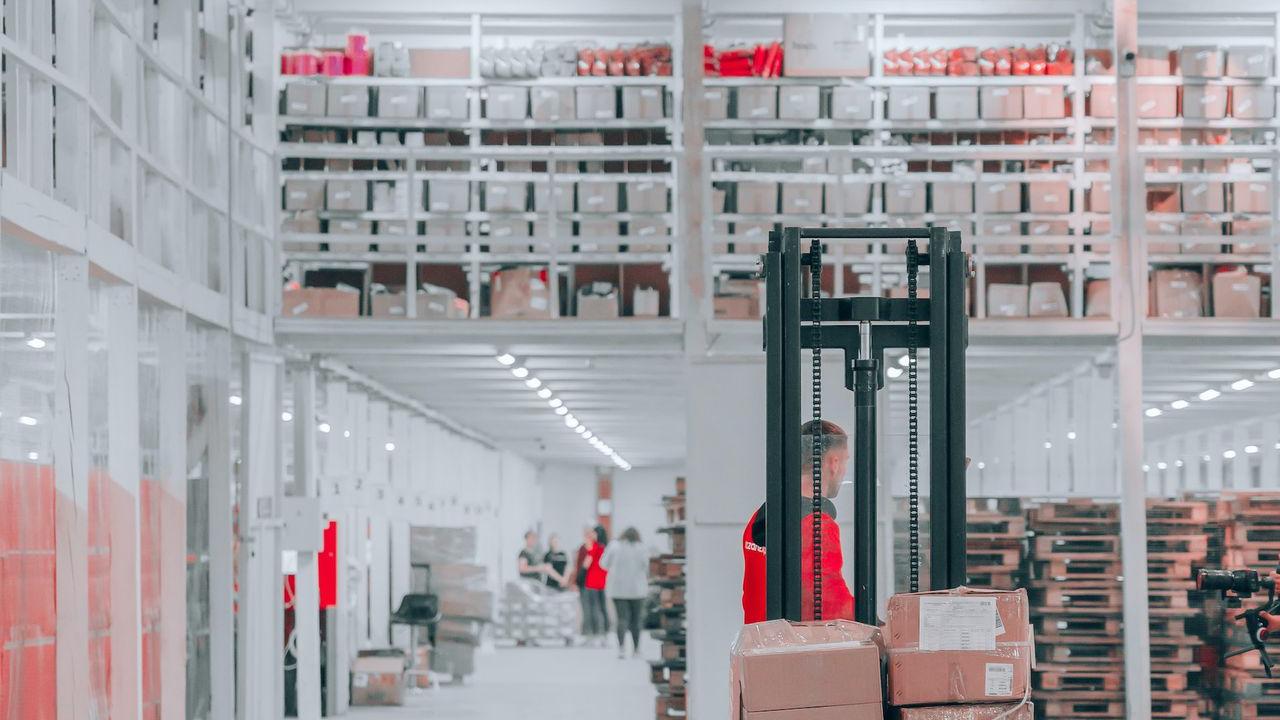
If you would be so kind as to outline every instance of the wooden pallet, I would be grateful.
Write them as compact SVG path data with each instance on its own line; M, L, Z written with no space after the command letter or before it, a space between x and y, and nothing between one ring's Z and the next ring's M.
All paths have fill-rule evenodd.
M969 570L967 586L979 588L1014 589L1021 586L1021 573L1017 570L1005 572L984 572Z
M1122 624L1120 619L1090 615L1062 615L1044 614L1036 618L1036 639L1051 636L1068 638L1093 637L1119 640Z
M670 579L683 578L685 570L685 557L667 554L654 557L650 559L649 574L651 578Z
M1050 524L1067 525L1103 525L1119 523L1119 505L1115 503L1101 503L1087 499L1073 499L1065 502L1047 503L1032 507L1027 515L1033 527Z
M1244 700L1242 701L1225 701L1220 705L1219 716L1222 720L1268 720L1280 717L1280 701L1262 700Z
M1196 720L1200 717L1201 709L1201 701L1198 697L1192 698L1152 698L1151 714L1152 718L1184 718L1188 720Z
M1202 557L1200 562L1196 562L1189 558L1165 559L1153 559L1149 557L1148 562L1148 575L1151 583L1170 581L1183 581L1194 580L1195 571L1199 566L1204 564Z
M1023 555L1021 548L968 548L966 552L966 564L970 570L985 571L1015 570L1020 566Z
M1169 638L1178 639L1185 639L1200 642L1200 639L1188 633L1186 618L1169 616L1151 616L1149 620L1149 631L1154 643L1159 639Z
M1273 572L1280 563L1280 548L1272 547L1265 547L1251 546L1227 549L1224 554L1224 566L1236 568L1243 567L1258 568Z
M1038 666L1036 686L1045 691L1100 692L1121 692L1123 688L1123 669L1115 666L1096 666L1082 667L1074 665L1051 664L1045 663Z
M1054 583L1046 587L1033 588L1037 607L1048 609L1061 609L1070 608L1079 610L1110 609L1119 610L1122 605L1122 590L1118 586L1092 587L1068 587Z
M1280 678L1270 679L1241 672L1230 670L1222 673L1221 678L1222 686L1225 692L1238 699L1262 699L1266 698L1280 700Z
M1123 575L1122 564L1119 560L1076 559L1072 557L1052 557L1045 560L1036 560L1033 565L1036 578L1049 579L1059 582L1080 581L1114 581Z
M1113 665L1124 661L1123 645L1116 643L1103 643L1073 642L1061 643L1055 639L1037 637L1037 647L1038 662L1061 663L1105 663Z
M983 515L985 514L1021 517L1024 512L1021 498L968 498L966 502L966 510L967 516Z
M1280 517L1280 492L1274 492L1253 491L1246 493L1223 493L1219 510L1218 517L1250 520L1257 519L1265 521L1274 522L1276 517Z
M1049 696L1036 698L1037 706L1043 709L1044 718L1125 718L1124 700L1103 696L1092 698L1058 699Z
M1147 542L1148 558L1178 560L1203 560L1208 551L1208 536L1201 535L1179 535L1149 536Z
M687 712L687 703L685 695L658 695L655 701L655 717L660 719L665 718L681 718L686 716Z
M1187 669L1180 671L1167 671L1157 668L1153 668L1151 676L1151 692L1156 693L1177 693L1184 692L1191 686L1187 674L1193 670Z
M1148 500L1146 514L1149 525L1181 525L1202 526L1209 521L1209 504L1203 501L1185 500L1180 501L1168 500Z
M1120 538L1115 535L1041 535L1034 538L1033 552L1037 559L1046 559L1053 556L1068 556L1075 560L1094 559L1119 561L1120 555Z
M671 525L685 522L686 518L686 497L679 495L675 496L665 496L662 501L667 515L667 524Z
M1179 589L1173 590L1153 588L1149 590L1149 608L1156 610L1177 610L1190 609L1189 600L1186 589Z
M1270 524L1255 524L1238 521L1226 527L1225 540L1227 547L1232 549L1243 548L1264 547L1268 549L1280 549L1280 514L1270 520Z
M1012 517L1004 515L992 514L988 515L971 515L966 518L966 536L968 541L988 542L995 541L1008 541L1019 542L1026 537L1026 520L1022 517Z

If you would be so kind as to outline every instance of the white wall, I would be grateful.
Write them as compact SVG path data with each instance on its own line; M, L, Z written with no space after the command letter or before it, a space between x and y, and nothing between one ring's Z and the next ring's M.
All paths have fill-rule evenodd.
M541 527L543 544L551 533L559 534L564 548L569 552L578 546L583 525L595 522L596 471L594 467L585 465L547 464L540 468L538 477L542 490L542 508ZM628 472L614 470L613 481L614 506L613 525L615 534L630 526L635 526L646 544L665 550L668 546L666 538L657 534L657 529L666 525L666 515L660 499L665 495L675 494L675 478L684 475L684 468L676 465L646 468L635 468Z

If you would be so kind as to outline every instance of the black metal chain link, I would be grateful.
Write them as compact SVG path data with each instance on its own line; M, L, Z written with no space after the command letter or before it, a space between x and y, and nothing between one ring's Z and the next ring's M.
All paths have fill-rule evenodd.
M821 316L821 240L814 238L811 243L810 254L810 266L811 280L810 295L812 299L811 317L813 330L813 343L811 372L813 429L811 443L812 509L813 583L813 620L822 620L822 462L824 448L822 419Z
M908 478L909 592L919 592L920 557L919 476L919 435L918 339L917 299L918 295L918 252L916 240L909 238L907 248L908 320Z

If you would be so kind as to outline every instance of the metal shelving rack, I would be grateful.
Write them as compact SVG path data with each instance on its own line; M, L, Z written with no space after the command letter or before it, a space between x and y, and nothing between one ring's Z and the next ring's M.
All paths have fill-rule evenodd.
M572 267L612 265L624 274L630 265L659 265L668 275L670 315L679 315L679 284L671 275L681 240L677 218L678 158L683 144L680 119L682 61L676 15L622 17L558 16L554 18L472 14L441 17L439 30L452 33L445 42L470 48L471 73L467 79L361 77L313 78L330 85L437 87L468 88L468 119L451 121L385 118L279 117L279 130L296 127L357 129L466 131L469 139L466 146L394 147L281 142L279 159L359 159L398 163L402 169L343 172L328 170L279 170L280 179L350 179L406 182L409 190L403 211L346 213L340 216L365 220L402 220L414 227L418 221L461 220L475 228L469 235L325 235L280 233L287 275L315 268L367 268L376 263L404 263L407 285L414 285L419 265L452 265L466 268L471 317L481 317L481 277L488 271L507 264L544 265L552 279L568 273L567 291L574 292ZM422 182L434 180L468 180L471 208L479 208L480 182L523 181L548 188L577 181L650 181L670 187L671 204L668 212L643 215L664 222L669 235L645 237L645 245L666 240L667 252L577 251L576 244L624 245L637 239L633 236L576 238L566 224L589 218L625 223L637 217L629 213L576 213L547 208L537 212L495 214L476 210L442 215L422 210ZM541 41L568 41L609 46L642 42L666 42L672 47L673 75L633 77L552 77L532 79L493 79L480 76L479 61L481 48L515 46L530 38ZM661 120L493 120L483 117L481 97L487 87L512 85L531 87L661 87L669 110ZM482 144L483 131L666 131L668 144L608 146L515 146ZM560 162L633 161L670 162L669 172L619 173L561 171ZM481 224L498 219L546 223L531 236L503 239L480 234ZM311 37L326 46L352 26L352 22L319 20L322 32ZM467 171L427 172L418 166L426 161L467 163ZM496 166L508 162L545 162L546 171L507 171ZM553 317L561 306L559 282L548 283ZM406 46L440 45L440 40L404 35ZM371 45L407 32L389 30L371 34ZM364 246L353 250L308 248L316 243ZM277 75L277 91L288 81L307 78ZM414 303L406 303L406 317L416 318ZM431 250L437 243L446 247L444 252Z

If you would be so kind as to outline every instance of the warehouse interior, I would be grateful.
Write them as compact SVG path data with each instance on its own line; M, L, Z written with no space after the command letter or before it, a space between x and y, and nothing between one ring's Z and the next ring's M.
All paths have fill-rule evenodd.
M505 717L981 720L1081 718L1280 719L1280 679L1270 680L1268 633L1280 637L1280 299L1271 280L1280 255L1280 2L1160 0L799 0L575 0L442 2L305 0L0 0L0 717L22 720Z

